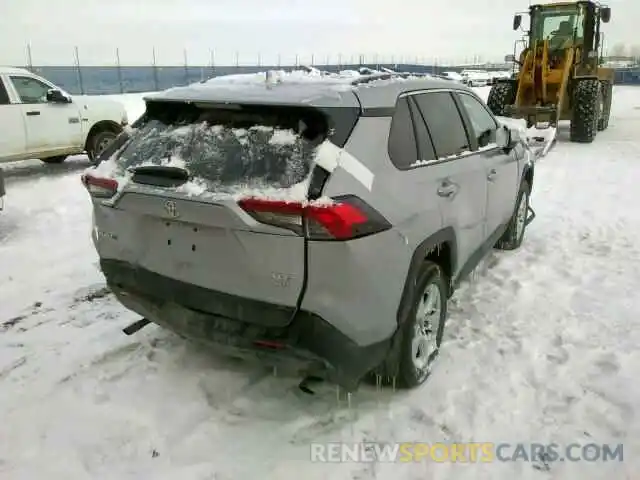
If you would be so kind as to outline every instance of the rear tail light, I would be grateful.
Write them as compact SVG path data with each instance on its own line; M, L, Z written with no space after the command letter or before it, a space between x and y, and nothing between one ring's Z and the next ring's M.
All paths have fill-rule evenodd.
M88 174L82 174L82 182L92 197L99 198L111 198L116 194L118 187L118 182L114 179L98 177Z
M308 230L309 238L313 240L349 240L381 232L391 228L391 224L378 212L361 199L352 195L333 198L332 204L309 204L253 198L243 199L238 202L241 208L259 222L291 230L301 235L303 234L302 217L308 219Z

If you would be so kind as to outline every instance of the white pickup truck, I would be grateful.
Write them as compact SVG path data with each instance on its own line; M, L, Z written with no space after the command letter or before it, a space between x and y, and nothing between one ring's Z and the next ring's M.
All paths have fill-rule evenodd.
M0 163L28 159L39 159L46 163L62 163L68 155L87 153L91 161L96 161L100 154L123 129L128 123L126 111L122 103L94 96L72 96L47 80L24 69L4 67L0 67Z

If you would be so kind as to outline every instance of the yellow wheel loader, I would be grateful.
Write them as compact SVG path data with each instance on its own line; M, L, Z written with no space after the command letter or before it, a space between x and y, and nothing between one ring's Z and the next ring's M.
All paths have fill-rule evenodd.
M505 57L518 65L518 70L511 79L499 81L491 88L487 103L494 114L506 117L525 119L528 127L543 125L555 129L561 120L570 120L570 138L572 142L591 143L598 132L607 128L611 109L614 70L601 67L603 36L600 23L609 23L611 14L610 8L593 1L578 1L535 5L529 7L530 26L525 42L525 48L517 59L514 54ZM516 14L513 23L513 30L520 29L523 14Z

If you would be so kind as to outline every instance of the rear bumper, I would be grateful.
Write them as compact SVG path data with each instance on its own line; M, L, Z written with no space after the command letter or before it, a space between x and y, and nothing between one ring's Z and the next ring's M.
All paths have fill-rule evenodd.
M186 338L213 346L222 353L258 359L270 365L285 363L299 366L304 373L321 376L350 390L355 388L363 376L383 362L390 347L391 338L371 345L360 346L319 316L307 311L301 310L296 313L294 308L262 303L258 305L255 301L208 290L172 279L121 261L102 259L101 268L111 289L123 305L154 323L162 326Z

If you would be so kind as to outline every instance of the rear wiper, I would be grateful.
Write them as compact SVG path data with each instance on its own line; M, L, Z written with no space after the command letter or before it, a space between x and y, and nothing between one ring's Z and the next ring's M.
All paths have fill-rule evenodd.
M164 187L177 187L184 184L189 180L190 176L189 172L184 168L172 166L152 165L133 167L127 170L133 174L132 180L134 183L157 186Z

